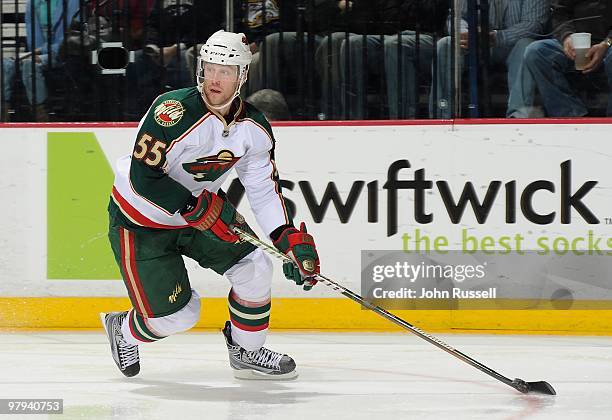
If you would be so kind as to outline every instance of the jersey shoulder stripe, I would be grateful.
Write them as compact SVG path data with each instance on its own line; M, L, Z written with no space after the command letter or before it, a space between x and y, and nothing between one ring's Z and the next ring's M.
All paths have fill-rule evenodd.
M205 121L207 119L213 115L210 112L206 114L182 134L176 139L172 140L169 146L166 151L166 154L170 152L176 143L180 142L182 140L186 137Z

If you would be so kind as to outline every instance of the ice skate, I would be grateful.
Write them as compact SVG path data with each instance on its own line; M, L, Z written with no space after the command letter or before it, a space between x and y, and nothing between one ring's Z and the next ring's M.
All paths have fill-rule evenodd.
M110 343L112 356L118 368L125 376L130 377L137 375L140 371L138 346L129 344L124 339L121 330L121 325L128 312L112 312L110 313L101 313L100 317Z
M234 373L234 377L241 379L270 380L285 380L297 377L296 365L293 359L287 355L275 352L263 347L255 351L248 351L232 342L231 333L231 323L227 321L223 330L223 334L225 338L228 350L230 364Z

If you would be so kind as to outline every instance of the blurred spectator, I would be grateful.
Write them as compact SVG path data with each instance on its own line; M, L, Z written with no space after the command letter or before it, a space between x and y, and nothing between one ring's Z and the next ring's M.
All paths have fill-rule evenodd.
M164 91L192 85L195 72L195 62L191 48L199 43L203 43L210 35L221 28L225 9L225 3L221 1L191 0L155 0L154 6L146 22L144 30L145 37L143 51L136 51L136 61L134 65L128 67L128 80L132 86L137 86L138 93L141 107L151 102L156 96Z
M79 0L80 9L69 18L70 30L66 37L61 53L65 59L66 65L65 89L66 95L71 97L70 103L65 111L67 118L86 120L112 119L117 120L130 119L130 115L140 115L147 105L135 106L144 96L139 84L145 84L145 78L151 85L152 79L147 68L140 76L134 74L143 69L136 70L133 63L128 65L126 70L129 80L126 84L125 75L101 75L98 68L92 66L92 52L99 49L104 42L118 42L127 50L138 50L138 54L142 55L145 32L145 22L154 5L155 0ZM131 89L135 89L131 95L126 94ZM81 106L70 106L76 102Z
M73 16L69 16L70 28L62 53L66 56L76 57L89 63L90 59L89 52L98 47L97 42L122 42L124 47L129 50L143 49L145 22L153 7L155 0L87 0L80 3L81 7ZM82 19L86 24L80 24ZM85 52L85 57L80 56Z
M263 22L258 18L253 24L253 16L263 16L263 0L249 0L250 12L245 26L243 17L243 24L240 29L246 33L254 52L247 92L254 92L264 88L272 89L281 92L290 102L292 106L299 108L302 103L312 92L308 91L308 80L314 84L315 77L314 68L310 69L308 65L314 63L313 54L321 38L316 34L321 30L320 22L322 21L317 2L322 0L316 0L306 4L306 8L298 10L299 0L267 0L265 8L268 21ZM294 71L287 71L288 67L299 69ZM300 26L302 30L301 34L296 32ZM309 47L309 38L314 42Z
M219 1L189 0L180 1L166 0L156 0L155 5L147 21L144 53L150 60L147 64L156 66L165 73L166 81L174 87L182 87L191 85L191 75L195 73L195 65L190 68L186 66L186 60L185 55L186 49L204 41L213 33L221 28L224 12L224 3Z
M353 7L353 1L341 0L315 0L315 8L310 17L311 21L315 15L318 26L318 31L322 37L315 53L315 65L321 84L321 102L322 118L335 118L341 114L341 108L339 103L340 89L340 47L347 36L354 35L352 24L356 17L356 13Z
M415 118L417 114L418 103L414 103L419 94L415 89L417 85L417 75L420 82L424 79L429 80L433 54L433 34L441 32L447 17L448 0L396 0L397 4L382 12L383 21L395 22L399 18L398 27L401 32L397 35L384 36L384 60L389 111L389 118L393 119L402 118ZM417 33L418 29L418 61L416 56L417 50ZM398 51L402 63L398 63ZM398 73L400 66L402 74Z
M356 91L361 89L365 64L362 59L362 51L361 46L364 35L369 33L374 34L379 32L381 7L386 8L383 4L386 0L314 0L320 10L315 12L321 16L323 36L315 54L315 64L321 83L321 112L318 118L325 119L338 119L344 116L360 117L363 113L361 109L363 105L361 97ZM382 50L367 42L368 66L367 73L380 74L381 64L383 60ZM344 44L348 39L350 46L348 56L343 53ZM345 99L346 95L351 95L350 109ZM346 66L346 58L351 62ZM394 32L394 27L389 31ZM352 92L348 86L352 86Z
M144 34L146 21L154 6L155 0L104 0L92 1L91 2L89 6L92 9L88 12L88 16L96 16L103 17L108 20L109 26L115 31L114 38L123 40L129 50L143 49Z
M280 9L279 0L241 0L239 5L240 9L240 21L246 28L242 31L249 34L249 42L260 43L270 32L277 32L280 28ZM295 1L291 1L293 8L296 7ZM285 7L284 14L288 11ZM283 3L288 6L287 2Z
M79 0L28 0L26 4L25 15L27 46L28 55L22 56L21 67L21 74L28 101L35 106L36 121L48 121L49 117L45 104L48 96L45 75L48 70L60 63L58 53L64 38L64 16L68 21L79 9ZM63 10L65 2L67 9Z
M308 79L313 81L317 78L313 70L308 67L309 57L315 62L314 54L322 39L320 34L326 31L324 16L324 10L321 10L321 4L328 0L315 0L309 3L303 13L296 13L298 1L294 0L281 0L280 27L282 32L270 33L260 47L262 60L266 60L259 67L263 87L279 90L297 85L297 72L287 71L288 66L304 66L300 69L303 82ZM298 20L301 24L302 30L300 46L300 35L296 31L298 27ZM312 37L313 44L309 47L309 36ZM308 92L301 93L307 97Z
M489 24L491 29L489 36L491 52L491 64L505 64L507 71L508 86L511 96L513 90L519 88L517 76L525 49L530 44L543 33L550 14L550 0L490 0ZM451 66L451 57L452 47L451 36L440 39L437 45L438 68L436 77L437 89L437 98L430 97L430 115L434 116L433 108L437 106L437 118L451 118L450 98L451 94L451 80L453 76ZM467 16L467 0L462 0L461 38L460 42L461 48L465 53L469 47Z
M350 118L364 119L367 115L366 97L368 76L373 75L386 78L387 94L390 118L414 118L416 112L415 91L417 74L428 74L433 55L433 39L430 34L442 31L446 17L448 0L378 0L368 2L368 8L362 10L365 25L357 23L357 31L366 31L368 36L352 35L342 41L340 52L341 79L344 79L349 94L342 95L342 99L348 100L345 110ZM419 52L419 69L416 68L417 29L419 33L418 40ZM364 39L365 43L367 64L364 60ZM398 65L401 64L401 83ZM381 62L384 62L384 75L382 71ZM399 64L398 51L402 58ZM345 68L348 63L349 71Z
M8 104L12 97L12 88L14 80L15 72L15 60L12 58L3 58L2 65L2 97L0 101L1 110L0 121L3 122L9 122L8 111Z
M249 78L244 90L249 93L255 92L266 86L264 71L272 73L277 63L278 54L274 54L279 45L277 41L272 40L271 36L276 35L280 27L280 6L277 0L235 0L235 16L237 31L246 34L253 57L250 65ZM293 12L296 6L294 0L283 2L289 7L285 7L284 15L289 8ZM264 55L275 55L270 64L270 58L262 64L261 60ZM279 84L269 84L272 89L280 89ZM261 50L266 46L266 50L271 52L269 54ZM285 27L284 30L290 30L295 29ZM284 16L286 22L288 17Z
M287 104L284 97L280 92L270 89L262 89L249 96L246 100L248 102L254 106L265 115L266 119L270 121L286 121L291 119L291 115Z
M605 71L608 84L608 98L607 115L612 117L612 22L612 5L610 0L557 0L553 6L553 25L555 38L534 42L525 51L523 65L519 73L522 86L511 95L508 116L522 118L530 117L533 107L534 95L533 84L535 83L542 98L546 114L552 117L577 117L587 115L588 111L584 103L580 100L568 79L568 75L581 73L587 77L595 73ZM576 70L575 62L576 54L570 35L579 32L591 33L592 46L587 53L588 62L582 71Z
M317 67L322 80L322 118L338 118L344 116L363 120L367 114L367 93L369 76L385 77L390 114L392 118L415 116L415 89L417 73L428 74L431 61L433 46L432 37L428 34L441 29L445 21L447 0L376 0L372 1L357 0L328 2L328 16L332 16L330 27L335 31L325 37L317 51ZM419 30L419 69L415 69L416 30ZM398 52L402 58L401 92L398 70ZM329 11L330 3L336 6ZM327 97L331 89L332 97Z
M295 78L295 71L291 75L282 68L289 63L295 64L297 60L297 16L298 0L234 0L236 11L235 18L237 31L243 33L247 36L253 57L249 73L249 78L244 90L247 95L264 88L268 88L279 91L287 90L287 76ZM302 49L305 53L307 33L304 33L304 43ZM299 18L304 17L303 12Z

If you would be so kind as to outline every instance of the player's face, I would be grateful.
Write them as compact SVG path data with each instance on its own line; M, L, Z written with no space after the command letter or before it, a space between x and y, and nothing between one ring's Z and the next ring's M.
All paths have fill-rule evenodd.
M204 75L204 91L210 104L213 105L221 105L227 102L234 94L238 81L238 66L232 65L224 65L209 63L204 63L204 67L203 71Z

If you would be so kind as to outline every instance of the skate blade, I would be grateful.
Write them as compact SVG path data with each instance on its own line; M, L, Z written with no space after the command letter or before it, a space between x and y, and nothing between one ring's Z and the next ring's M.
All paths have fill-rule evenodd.
M106 322L106 317L107 313L99 313L99 316L102 323L104 329L108 336L108 332Z
M275 375L263 373L255 370L249 369L233 369L233 374L235 378L245 380L264 380L279 381L292 380L298 377L298 372L294 370L285 374L281 374Z

